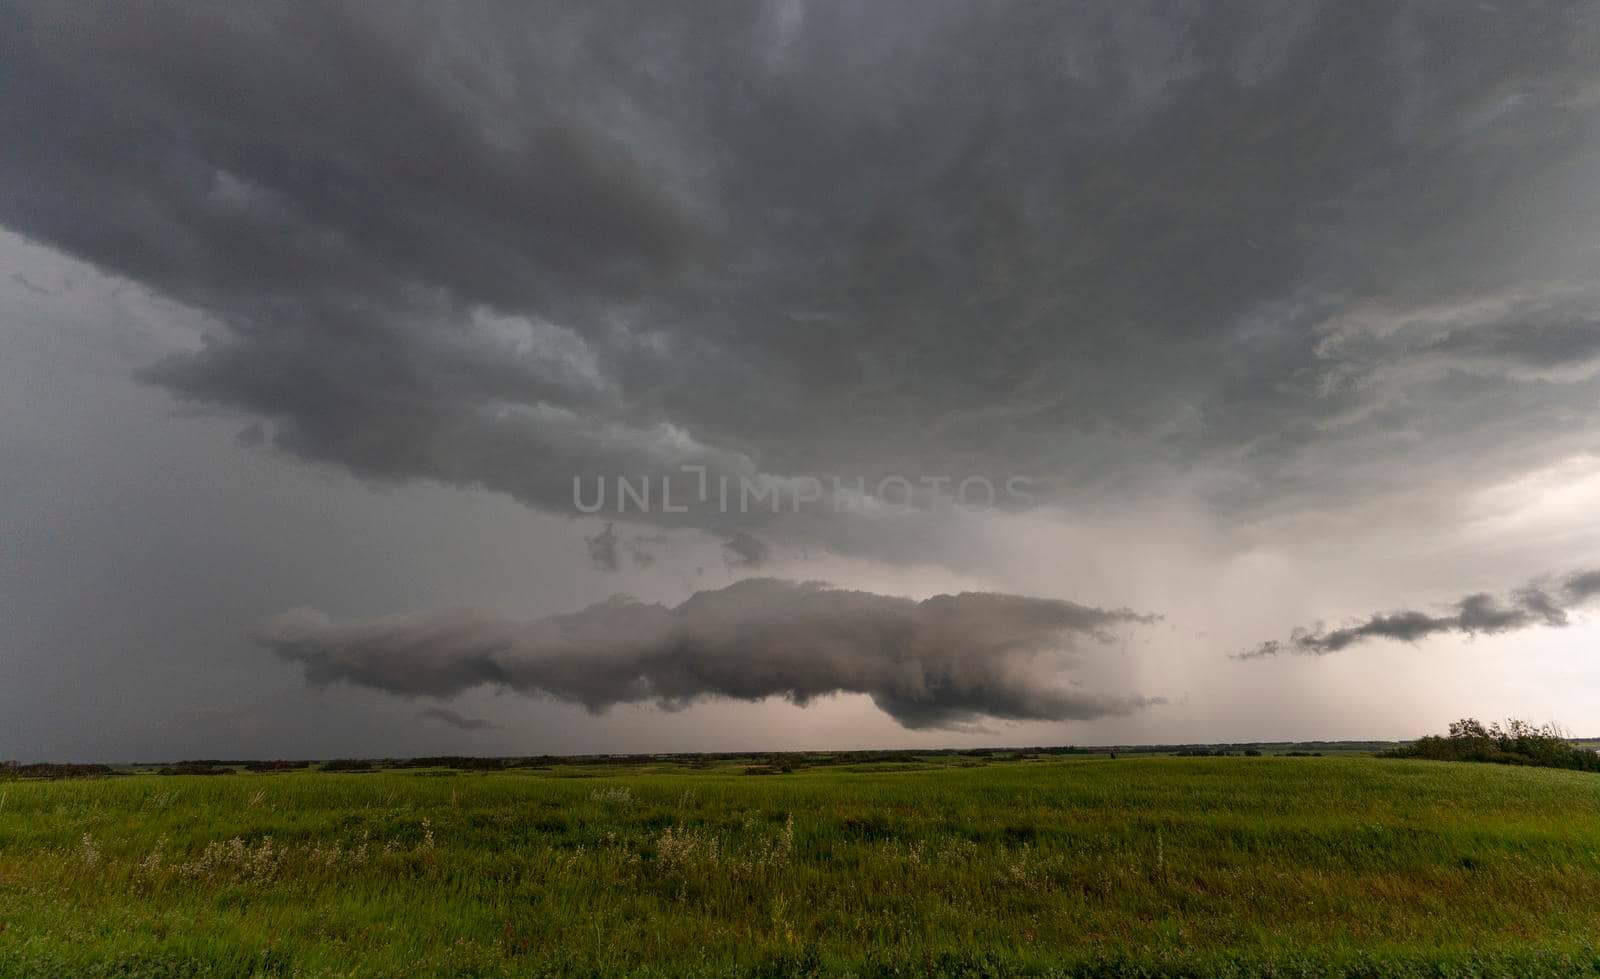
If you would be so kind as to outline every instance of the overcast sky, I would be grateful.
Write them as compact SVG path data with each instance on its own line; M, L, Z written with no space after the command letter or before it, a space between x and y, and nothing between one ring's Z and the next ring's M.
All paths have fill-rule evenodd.
M1526 717L1600 735L1600 524L1600 5L1589 3L755 3L131 5L0 5L0 758L108 760L1413 737L1463 715Z

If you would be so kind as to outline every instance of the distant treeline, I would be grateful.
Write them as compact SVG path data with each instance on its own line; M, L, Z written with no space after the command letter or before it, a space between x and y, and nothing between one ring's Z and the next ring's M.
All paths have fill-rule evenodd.
M604 767L635 768L651 765L671 765L701 770L718 765L744 765L750 774L781 774L809 767L901 765L944 761L959 764L981 764L991 761L1024 761L1063 755L1175 755L1183 757L1254 756L1264 754L1306 757L1323 754L1322 749L1377 752L1396 746L1394 742L1328 741L1094 746L1045 746L1000 748L878 749L831 751L661 753L654 754L540 755L492 757L470 756L430 756L406 758L307 760L193 759L170 763L144 763L117 767L95 764L20 764L0 761L0 778L67 778L107 776L136 770L167 775L220 775L242 771L260 773L313 769L331 772L364 772L388 769L440 769L464 771L493 771L566 767Z
M937 759L1024 760L1063 755L1152 754L1202 757L1255 756L1267 753L1302 757L1321 756L1321 748L1375 751L1394 746L1394 742L1269 742L1213 744L1175 744L1120 746L1047 746L996 748L891 749L773 752L725 752L581 755L479 756L433 756L361 760L341 759L319 763L320 768L331 771L361 771L379 768L394 769L438 768L488 771L569 766L604 766L635 767L653 764L670 764L693 768L706 768L719 764L744 764L792 770L807 767L848 766L900 763ZM243 767L262 764L254 762L212 762Z
M227 774L240 769L253 772L266 772L308 769L313 763L309 761L269 760L188 760L160 767L158 773L164 775L210 775Z
M1258 748L1252 747L1235 750L1225 747L1212 748L1205 746L1179 748L1171 753L1178 757L1261 757L1264 752ZM1276 752L1277 755L1284 757L1321 757L1323 753L1319 751L1290 750Z
M1564 733L1555 725L1537 725L1514 719L1486 726L1476 719L1466 718L1450 724L1448 734L1426 736L1410 745L1398 747L1382 753L1384 757L1483 762L1557 768L1587 771L1600 771L1600 757L1595 751L1572 744Z
M56 779L102 777L114 774L114 770L109 766L102 764L70 764L48 763L24 764L7 763L0 767L0 776L24 778Z
M667 763L704 768L719 763L783 760L791 765L867 764L881 762L901 762L917 758L963 757L1006 758L1069 754L1104 754L1108 749L1071 746L1016 748L854 750L830 752L732 752L633 754L492 756L428 756L408 758L336 759L322 761L294 760L193 759L169 764L153 763L137 764L131 767L187 774L206 774L213 770L276 771L314 767L328 771L362 771L382 769L444 768L491 771L516 768L542 768L562 766L605 766L634 767L651 764ZM1169 752L1170 748L1119 748L1115 750Z

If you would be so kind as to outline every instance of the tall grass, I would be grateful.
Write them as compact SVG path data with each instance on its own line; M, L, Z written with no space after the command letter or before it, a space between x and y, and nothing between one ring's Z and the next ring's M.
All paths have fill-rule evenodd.
M581 773L290 773L9 783L0 817L0 974L345 975L630 973L997 973L1089 970L1103 974L1454 974L1593 974L1600 958L1588 941L1600 932L1600 781L1585 773L1356 758L1072 759L888 772L817 770L755 778L730 769Z

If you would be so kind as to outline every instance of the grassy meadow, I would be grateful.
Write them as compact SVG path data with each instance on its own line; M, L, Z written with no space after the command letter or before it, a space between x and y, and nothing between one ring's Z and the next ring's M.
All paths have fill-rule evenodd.
M137 774L90 780L0 782L0 976L723 974L990 975L1596 975L1600 953L1600 776L1569 771L1357 757L1079 758L939 759L749 775L743 766L572 766L490 773L413 770L176 776Z

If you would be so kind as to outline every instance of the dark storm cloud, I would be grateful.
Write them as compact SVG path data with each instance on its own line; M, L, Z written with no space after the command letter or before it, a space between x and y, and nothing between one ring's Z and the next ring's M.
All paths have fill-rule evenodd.
M618 597L573 614L519 623L482 611L454 610L405 615L354 624L335 624L312 610L285 613L259 630L254 638L277 655L302 667L309 682L320 685L341 681L403 695L450 696L483 684L549 696L599 712L618 703L652 702L670 709L711 697L756 701L780 696L800 705L834 693L863 693L906 728L951 727L979 719L1070 720L1126 714L1163 701L1153 698L1096 694L1069 685L1062 676L1081 641L1111 642L1118 627L1151 622L1153 617L1053 600L984 593L942 595L922 601L767 579L747 579L721 590L700 592L675 608Z
M1302 498L1345 499L1443 473L1469 453L1483 472L1593 445L1598 390L1595 363L1596 118L1600 113L1600 7L1549 2L1498 11L1486 5L1381 3L1006 5L917 2L876 4L72 5L14 5L0 15L6 50L0 112L0 223L210 313L219 324L210 342L145 374L186 401L251 416L250 441L371 479L491 488L545 510L572 512L572 477L662 475L690 463L727 476L1028 474L1051 501L1191 476L1221 506L1238 510ZM912 560L927 525L863 532L859 515L812 520L658 509L631 519L776 540L788 535L894 560Z
M435 706L430 706L418 712L418 718L438 721L456 729L468 731L493 730L497 726L486 719L467 717L451 709Z
M1544 584L1534 583L1517 590L1502 601L1484 592L1462 598L1441 615L1412 610L1374 614L1363 622L1327 631L1322 625L1295 630L1288 641L1269 640L1234 657L1240 659L1262 658L1285 653L1320 655L1336 652L1365 641L1386 639L1412 643L1436 634L1493 635L1537 626L1564 627L1569 624L1568 613L1600 593L1600 571L1584 571L1565 576L1552 594Z

